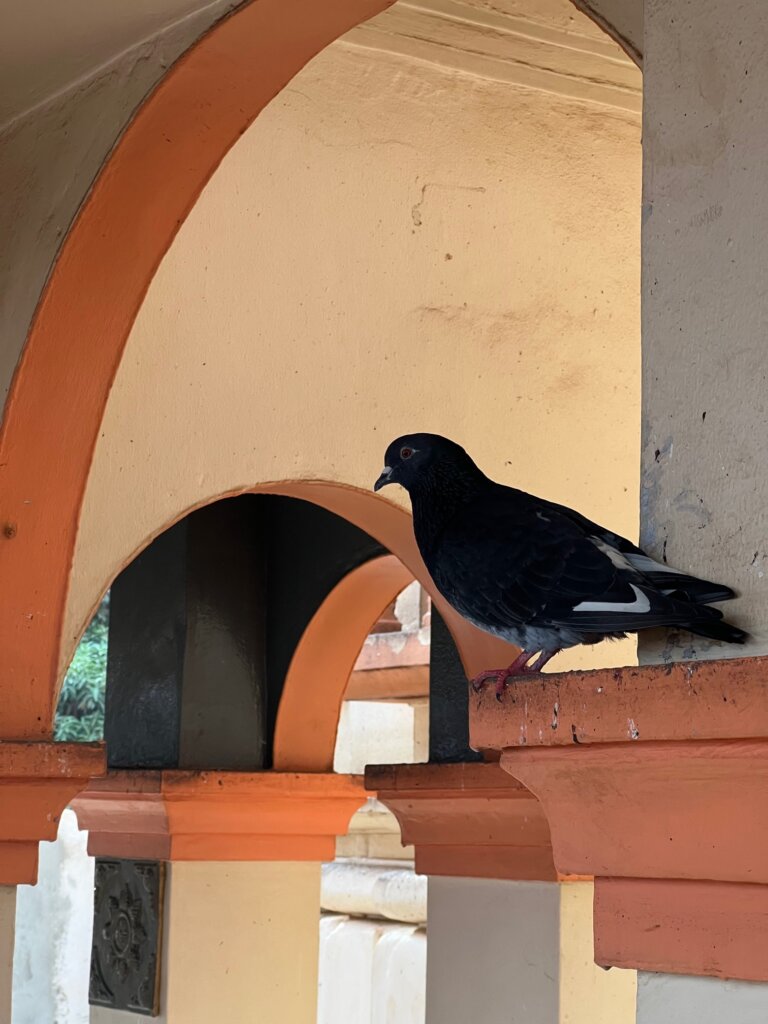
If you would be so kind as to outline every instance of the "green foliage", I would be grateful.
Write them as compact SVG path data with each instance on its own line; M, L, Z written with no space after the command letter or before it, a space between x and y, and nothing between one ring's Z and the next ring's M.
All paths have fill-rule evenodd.
M54 739L63 742L91 742L103 739L106 679L109 609L109 595L107 594L84 634L78 647L64 681L57 709L54 728Z

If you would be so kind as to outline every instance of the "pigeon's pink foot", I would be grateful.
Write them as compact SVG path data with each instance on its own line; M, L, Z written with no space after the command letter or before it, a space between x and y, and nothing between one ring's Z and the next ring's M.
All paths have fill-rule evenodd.
M472 679L471 684L474 691L479 692L490 680L495 680L495 692L497 701L501 701L509 678L516 675L536 670L534 666L528 667L528 663L536 652L523 650L507 668L486 670ZM540 656L536 664L541 660Z
M540 672L545 665L555 656L559 653L561 649L557 649L549 652L542 651L536 661L524 670L528 672Z

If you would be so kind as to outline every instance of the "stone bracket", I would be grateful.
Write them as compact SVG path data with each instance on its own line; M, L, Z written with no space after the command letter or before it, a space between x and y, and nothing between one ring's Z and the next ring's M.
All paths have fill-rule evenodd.
M89 829L88 853L95 856L176 861L325 861L334 859L336 835L345 833L351 816L367 798L360 778L326 773L125 770L110 772L106 779L93 783L73 803L81 829Z
M103 774L105 769L104 747L99 744L0 741L0 885L35 884L37 880L38 846L41 840L51 841L56 838L60 816L75 795L87 785L92 778Z
M561 872L607 876L701 879L768 884L768 739L736 741L649 742L642 744L602 744L580 747L528 748L506 749L501 758L502 767L538 796L550 824L555 864Z
M369 766L366 771L366 788L391 810L400 823L403 843L415 845L415 864L417 872L431 875L526 880L555 880L559 877L554 865L548 825L539 802L526 788L503 771L497 763L454 763L381 766Z

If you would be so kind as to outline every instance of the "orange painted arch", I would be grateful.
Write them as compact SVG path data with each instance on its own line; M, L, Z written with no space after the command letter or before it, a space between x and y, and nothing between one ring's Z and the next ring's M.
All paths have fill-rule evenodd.
M344 32L389 6L391 0L251 0L204 35L173 67L135 115L104 166L68 234L42 296L7 400L0 436L0 737L29 738L50 736L65 604L84 490L105 405L129 332L154 274L175 235L225 154L258 114L312 57Z
M364 640L381 613L405 586L415 578L424 586L451 633L467 673L474 674L491 664L506 664L512 657L510 646L471 625L454 611L436 590L417 548L410 513L376 494L347 485L321 481L296 480L266 483L217 494L183 510L173 521L162 524L139 548L127 555L117 572L129 564L159 535L193 511L219 500L243 494L274 494L311 502L347 520L366 532L391 552L353 570L337 584L316 612L300 640L288 670L279 707L274 742L274 768L284 771L331 771L341 703L351 671Z
M345 689L364 639L387 606L414 578L399 559L391 554L373 559L348 573L327 596L306 629L293 655L285 681L276 723L273 747L273 767L279 771L332 771L338 723Z

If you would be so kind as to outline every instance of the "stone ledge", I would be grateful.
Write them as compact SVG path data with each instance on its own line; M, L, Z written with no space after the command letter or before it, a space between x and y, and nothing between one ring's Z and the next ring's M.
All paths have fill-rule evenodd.
M683 663L545 674L539 677L521 677L510 682L501 702L496 700L491 686L478 695L470 692L470 743L474 749L500 750L507 747L573 745L578 744L658 740L739 739L749 737L768 737L768 657Z

